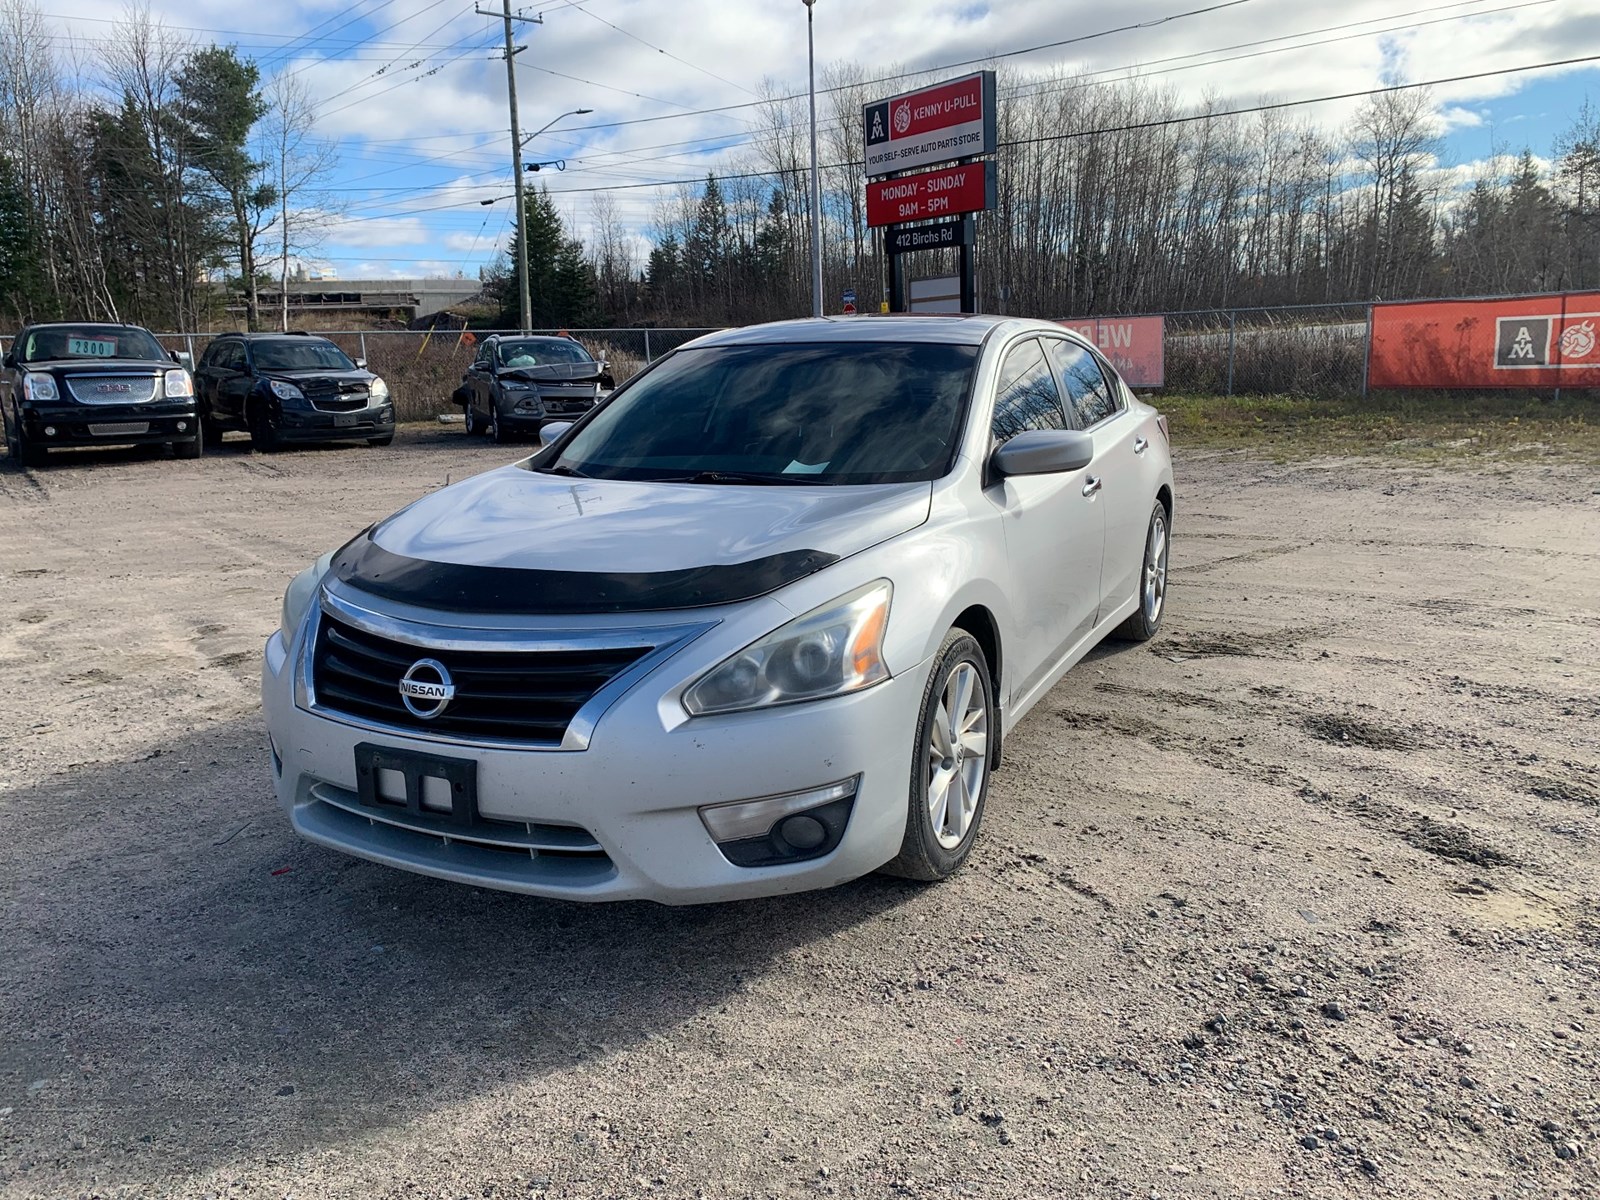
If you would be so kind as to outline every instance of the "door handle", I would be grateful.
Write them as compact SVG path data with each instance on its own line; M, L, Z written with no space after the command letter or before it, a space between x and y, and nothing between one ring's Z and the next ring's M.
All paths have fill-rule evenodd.
M1092 496L1102 489L1102 480L1097 477L1089 477L1082 488L1082 492L1083 496L1088 497Z
M1137 455L1142 455L1147 449L1149 444L1147 439L1143 437L1138 437L1133 444L1133 452Z

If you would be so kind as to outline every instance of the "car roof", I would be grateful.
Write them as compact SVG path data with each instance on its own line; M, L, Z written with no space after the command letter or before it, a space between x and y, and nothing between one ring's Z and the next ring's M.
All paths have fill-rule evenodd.
M981 345L994 331L1017 332L1033 329L1063 332L1063 327L1047 321L982 314L897 314L893 315L836 316L790 320L722 330L700 337L687 345L698 347L737 345L816 343L820 342L861 343L879 342L960 345Z
M57 328L74 328L93 327L113 329L132 329L147 332L151 332L144 327L125 322L94 320L70 320L66 321L41 322L24 326L21 332Z

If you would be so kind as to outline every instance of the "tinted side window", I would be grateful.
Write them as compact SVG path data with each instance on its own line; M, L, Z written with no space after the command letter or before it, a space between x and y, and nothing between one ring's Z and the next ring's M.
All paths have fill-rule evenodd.
M996 390L996 399L991 429L995 440L1002 443L1022 432L1030 430L1067 428L1060 395L1038 340L1030 339L1010 349L1002 364Z
M1050 338L1047 343L1051 360L1062 379L1079 428L1087 429L1115 413L1118 407L1106 379L1093 355L1088 350L1064 339Z

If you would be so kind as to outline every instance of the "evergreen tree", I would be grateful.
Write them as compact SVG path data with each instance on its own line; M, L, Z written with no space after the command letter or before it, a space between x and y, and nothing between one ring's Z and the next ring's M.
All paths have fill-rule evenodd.
M32 209L30 200L17 177L15 169L9 159L0 155L0 309L11 324L20 325L44 313L48 300L40 265L38 250L31 237Z

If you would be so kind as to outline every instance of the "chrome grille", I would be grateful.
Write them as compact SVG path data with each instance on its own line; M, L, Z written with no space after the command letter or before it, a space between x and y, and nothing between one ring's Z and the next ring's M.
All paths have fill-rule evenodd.
M107 374L101 375L73 374L63 377L67 390L74 400L86 404L122 405L148 402L156 396L161 377L152 375Z
M325 612L320 616L312 656L312 681L318 708L387 726L438 736L550 746L560 745L574 716L605 685L657 648L653 644L575 649L424 649L369 632ZM443 713L428 720L415 716L402 700L399 681L422 658L434 659L447 667L456 692Z

